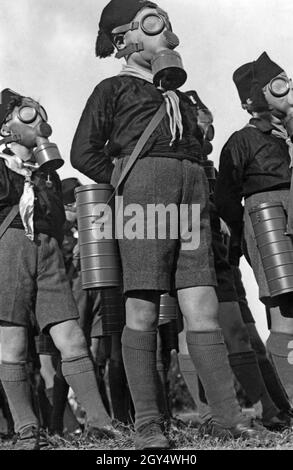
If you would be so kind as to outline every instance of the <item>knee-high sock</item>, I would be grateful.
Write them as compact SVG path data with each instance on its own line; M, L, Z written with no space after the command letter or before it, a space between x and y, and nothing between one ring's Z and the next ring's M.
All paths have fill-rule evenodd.
M209 406L205 403L201 401L200 397L198 376L193 363L189 355L178 353L178 360L181 373L189 391L194 401L198 411L200 420L203 422L206 421L212 417L211 411Z
M270 419L278 414L280 410L275 405L268 392L260 371L257 360L256 355L254 351L248 351L246 352L234 353L229 355L229 359L231 367L237 379L243 388L252 404L256 403L260 400L262 404L263 412L262 416L266 420Z
M157 355L157 369L159 386L158 395L158 403L161 415L164 420L169 420L171 416L168 403L168 390L167 375L168 371L166 367L162 357Z
M285 411L290 409L291 405L285 390L283 386L275 369L269 359L268 360L266 349L255 327L255 324L248 323L246 326L248 331L252 347L256 353L259 366L267 389L272 399L278 408Z
M51 418L52 410L52 400L49 399L48 392L50 396L50 391L52 392L53 391L52 387L51 389L46 389L44 380L43 380L41 376L40 379L38 383L37 388L38 401L40 409L40 421L41 427L45 428L46 429L50 429ZM52 398L52 393L51 395Z
M105 378L105 367L103 366L99 366L95 363L95 368L97 381L98 387L102 400L104 406L106 411L110 416L111 412L110 405L106 389Z
M56 373L54 377L54 381L52 397L52 405L53 407L51 417L51 431L54 433L63 434L63 422L64 414L66 406L69 387L62 373L61 366L61 358L57 364Z
M14 422L15 433L21 433L27 426L33 426L38 427L39 425L38 420L33 410L31 392L25 362L15 363L2 362L0 365L0 377L4 391L7 397L10 409Z
M223 337L221 329L210 331L187 331L187 342L189 353L205 390L206 397L212 413L213 419L223 426L230 427L243 421L244 419L241 413L241 409L237 400L234 385L232 372L229 364L226 346Z
M64 377L77 396L78 400L86 412L88 425L95 427L103 427L111 424L111 419L107 413L103 404L98 388L93 364L88 355L87 356L74 357L62 361L62 370Z
M271 355L272 360L281 381L282 385L283 385L291 403L293 403L293 362L288 355L292 352L292 345L290 348L290 341L293 346L293 335L284 333L271 332L268 339L267 344L267 348Z
M151 421L160 419L160 414L157 397L158 391L158 376L156 366L157 331L146 332L134 330L124 326L122 337L122 351L125 369L129 386L135 409L135 425L137 429L141 426Z
M128 388L126 375L123 362L112 359L110 359L109 364L109 385L112 405L113 413L114 418L121 422L125 424L130 424L130 418L128 406L129 405Z
M0 398L3 415L7 422L7 435L9 436L13 434L14 432L14 424L12 415L9 406L6 394L4 390L0 379Z
M48 399L52 406L51 416L50 423L50 430L55 433L62 434L64 430L70 433L80 429L80 425L77 419L72 410L67 398L69 388L67 383L64 378L56 374L54 378L54 386L50 389L46 389L46 394Z
M51 406L53 406L53 388L54 387L45 389L46 396Z

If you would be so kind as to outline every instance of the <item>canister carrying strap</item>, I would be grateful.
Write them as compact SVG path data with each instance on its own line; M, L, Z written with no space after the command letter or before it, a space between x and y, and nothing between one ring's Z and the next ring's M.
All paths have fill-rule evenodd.
M4 234L9 227L12 222L15 218L19 211L19 207L18 204L16 205L14 205L11 210L6 217L2 223L0 227L0 240Z
M291 176L291 180L289 196L288 212L287 225L287 230L286 234L291 236L292 238L293 236L293 192L293 169L291 169L292 173Z
M123 171L115 188L114 193L116 193L123 182L139 156L149 138L161 121L166 113L166 106L164 101L148 125L139 139L125 167Z

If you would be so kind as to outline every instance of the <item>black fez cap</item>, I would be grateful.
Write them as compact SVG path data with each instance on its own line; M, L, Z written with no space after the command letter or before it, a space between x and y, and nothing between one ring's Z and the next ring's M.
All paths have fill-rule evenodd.
M0 105L0 127L1 127L6 117L9 110L9 106L13 101L14 100L18 100L22 98L22 95L19 94L8 88L2 90L1 94Z
M252 84L253 80L256 80L262 88L269 83L271 79L275 77L284 71L282 68L271 60L266 52L263 52L256 61L249 63L243 65L236 70L233 75L233 80L237 88L240 99L242 103L246 103L246 99L250 98Z
M111 41L111 33L114 28L130 23L136 15L142 8L149 7L158 7L155 3L145 0L111 0L109 4L104 9L101 16L98 35L96 41L96 56L102 58L110 56L114 51L114 47Z
M61 185L62 183L62 187L63 203L66 204L70 204L74 203L76 199L75 196L75 188L82 186L81 185L80 181L76 178L72 177L73 178L69 178L62 180Z

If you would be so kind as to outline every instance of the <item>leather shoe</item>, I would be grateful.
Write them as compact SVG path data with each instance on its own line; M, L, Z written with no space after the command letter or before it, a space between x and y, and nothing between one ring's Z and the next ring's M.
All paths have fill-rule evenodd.
M135 439L135 447L137 450L148 449L166 449L170 448L170 444L168 440L164 435L159 424L155 422L150 422L138 428Z

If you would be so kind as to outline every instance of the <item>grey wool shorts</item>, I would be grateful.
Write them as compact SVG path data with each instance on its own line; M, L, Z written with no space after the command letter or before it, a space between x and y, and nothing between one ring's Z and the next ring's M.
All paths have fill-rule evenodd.
M23 230L19 229L9 228L0 240L0 283L1 287L0 306L0 322L27 327L31 324L30 316L33 311L41 332L50 325L59 323L79 317L76 306L66 274L62 255L56 240L44 234L38 234L33 242L26 237Z
M123 207L141 207L143 223L143 237L130 239L126 236L119 240L119 247L121 256L123 275L124 292L139 290L171 291L198 286L216 286L216 280L211 243L211 234L209 217L208 184L203 168L198 165L187 160L181 160L174 158L147 156L138 160L135 164L122 187L120 194L123 198ZM178 230L177 238L170 234L171 216L156 218L156 232L153 238L149 237L150 220L147 209L159 204L165 208L171 205L176 208L179 215L177 220ZM114 169L111 184L115 186L127 161L127 157L118 161ZM198 243L188 245L183 241L188 239L181 229L180 224L189 230L196 234L198 238ZM158 224L161 229L166 220L166 237L158 236ZM199 208L198 216L192 221L192 216L195 212L194 206ZM185 208L184 217L179 213L183 204ZM172 220L172 227L174 227L175 216Z

